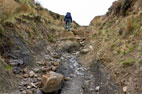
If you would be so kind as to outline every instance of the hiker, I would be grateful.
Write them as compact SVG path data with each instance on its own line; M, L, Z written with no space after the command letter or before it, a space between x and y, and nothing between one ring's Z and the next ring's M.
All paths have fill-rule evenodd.
M67 12L65 18L64 17L65 24L65 28L66 30L68 26L68 31L70 31L70 29L72 21L71 13L69 12Z

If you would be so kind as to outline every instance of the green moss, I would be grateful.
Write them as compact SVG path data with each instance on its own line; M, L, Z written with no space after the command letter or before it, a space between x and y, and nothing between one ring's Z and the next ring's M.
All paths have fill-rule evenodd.
M49 34L48 39L51 43L53 40L53 39L52 35L50 35Z

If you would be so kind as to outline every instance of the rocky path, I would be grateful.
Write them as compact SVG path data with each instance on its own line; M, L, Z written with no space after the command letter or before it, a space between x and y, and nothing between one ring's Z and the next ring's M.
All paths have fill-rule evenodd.
M101 63L93 61L91 67L83 67L78 61L78 56L80 53L79 48L78 51L76 51L70 52L66 51L72 47L67 47L64 51L64 45L62 49L58 48L57 50L55 43L54 45L49 45L47 48L47 53L43 53L37 57L37 66L32 69L24 69L23 73L21 76L21 81L20 81L18 89L19 89L19 93L17 94L43 94L40 89L42 87L41 84L42 75L47 72L52 70L53 71L63 74L65 77L65 82L61 91L52 93L53 94L123 94L122 90L118 88L118 87L114 81L111 78L108 72L105 70L103 65L101 65ZM64 43L65 46L71 46L75 43L68 42L72 44L69 45L68 43ZM74 45L72 46L75 47L79 47Z

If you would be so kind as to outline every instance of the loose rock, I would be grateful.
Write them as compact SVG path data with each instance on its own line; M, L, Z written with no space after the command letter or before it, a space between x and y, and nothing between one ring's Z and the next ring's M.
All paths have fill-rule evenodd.
M55 66L59 66L59 62L56 62L52 64Z
M127 86L123 87L123 92L126 93L127 91Z
M63 78L64 76L62 74L56 73L52 71L49 72L45 75L42 76L42 91L46 93L49 93L57 91L61 89L63 84Z
M34 77L35 73L32 71L30 71L29 74L30 77Z
M34 92L34 94L43 94L41 90L40 89L36 89Z
M89 49L83 49L82 48L81 53L88 53L89 51Z
M95 89L96 93L97 92L100 90L100 86L97 86Z

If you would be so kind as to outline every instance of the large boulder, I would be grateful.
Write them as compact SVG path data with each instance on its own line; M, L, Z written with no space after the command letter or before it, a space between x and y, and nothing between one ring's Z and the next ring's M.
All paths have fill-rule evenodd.
M62 74L56 73L52 71L51 71L46 74L42 76L42 91L45 93L50 93L55 92L59 90L61 90L61 89L63 85L63 83L64 79L63 81L64 76Z
M61 50L64 51L70 52L74 51L79 50L80 46L81 46L79 42L80 41L74 40L62 40L64 41L60 41L60 43L58 45Z

